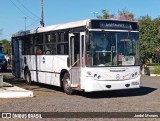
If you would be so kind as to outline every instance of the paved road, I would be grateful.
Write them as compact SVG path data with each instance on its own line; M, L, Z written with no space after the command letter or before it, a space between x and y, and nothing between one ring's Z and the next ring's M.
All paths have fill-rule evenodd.
M20 87L33 91L35 96L33 98L11 99L0 99L0 112L6 112L10 111L15 112L160 112L160 77L156 77L142 76L141 81L141 88L139 89L123 90L118 91L102 92L98 92L88 93L78 92L74 95L70 96L65 94L61 88L57 87L40 84L35 83L31 86L26 85L24 81L15 79L13 81L11 74L9 73L4 73L5 77L7 77L7 82L9 82Z

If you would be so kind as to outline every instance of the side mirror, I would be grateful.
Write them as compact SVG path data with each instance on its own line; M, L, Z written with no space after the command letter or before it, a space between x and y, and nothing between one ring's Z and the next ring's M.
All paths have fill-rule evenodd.
M67 66L70 67L70 61L68 56L67 59Z

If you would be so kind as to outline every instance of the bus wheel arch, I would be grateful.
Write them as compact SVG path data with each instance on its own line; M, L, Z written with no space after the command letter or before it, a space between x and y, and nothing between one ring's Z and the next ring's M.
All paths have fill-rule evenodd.
M63 88L65 93L69 95L72 95L74 92L73 88L71 86L70 77L69 73L65 73L63 79L62 78L63 84Z
M30 85L32 84L31 75L30 71L28 67L25 67L24 72L24 77L26 81L27 84Z
M64 69L62 69L60 73L60 86L63 87L63 80L65 73L69 73L68 70Z

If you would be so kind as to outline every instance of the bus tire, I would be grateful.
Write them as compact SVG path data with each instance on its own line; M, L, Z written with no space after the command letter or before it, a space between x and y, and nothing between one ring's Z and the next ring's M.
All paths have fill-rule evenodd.
M69 77L69 73L65 73L63 79L63 86L64 92L68 95L72 95L74 91L70 85L69 82L70 82Z
M25 79L27 84L30 85L32 84L31 78L31 74L29 70L30 69L26 69L25 74Z

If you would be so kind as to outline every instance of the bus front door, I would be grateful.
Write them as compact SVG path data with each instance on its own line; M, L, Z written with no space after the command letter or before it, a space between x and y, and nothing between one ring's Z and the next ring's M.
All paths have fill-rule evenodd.
M70 33L69 36L69 52L70 68L70 75L71 87L75 87L75 88L80 86L80 34L76 33Z

